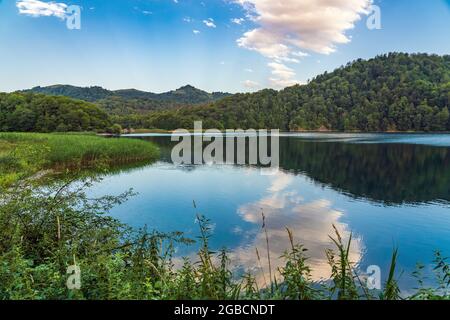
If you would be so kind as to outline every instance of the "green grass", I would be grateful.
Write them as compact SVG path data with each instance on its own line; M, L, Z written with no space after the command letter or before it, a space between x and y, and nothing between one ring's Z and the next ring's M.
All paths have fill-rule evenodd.
M158 156L158 148L151 143L139 140L107 138L100 137L90 134L50 134L28 133L0 133L0 184L9 184L45 169L79 169L91 167L98 165L109 166L128 163L155 160Z
M326 251L331 277L328 281L313 282L307 248L295 240L292 232L288 228L286 234L290 243L282 257L283 263L279 268L262 268L261 259L269 261L276 258L262 252L258 257L259 262L248 269L235 268L232 262L233 256L225 249L213 251L210 245L213 234L213 224L202 215L197 214L198 236L195 241L197 249L196 254L182 259L176 255L176 246L194 245L194 240L186 238L182 233L147 232L146 228L139 230L134 230L105 214L113 207L124 202L133 194L130 190L119 196L107 196L97 199L91 199L82 188L73 188L67 181L59 180L51 185L32 188L19 184L0 195L0 292L0 300L178 300L398 300L402 299L421 300L450 300L450 266L447 259L437 251L435 256L434 271L438 286L427 287L418 271L419 288L412 293L402 294L398 285L398 277L402 274L397 265L397 250L393 251L388 279L379 290L370 290L356 263L349 259L350 240L344 240L335 227L335 235L330 236L335 246ZM81 286L78 291L67 288L67 267L77 265L80 269ZM92 185L92 177L81 181L85 189ZM260 233L265 234L265 216ZM268 253L270 245L277 245L266 240ZM264 282L258 281L263 275Z

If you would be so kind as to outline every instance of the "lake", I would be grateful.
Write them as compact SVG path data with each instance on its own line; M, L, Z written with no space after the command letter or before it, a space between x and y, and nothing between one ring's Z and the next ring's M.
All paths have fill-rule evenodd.
M362 273L371 265L379 266L385 280L394 246L399 248L398 271L401 288L407 291L417 286L412 274L418 261L424 264L426 274L431 275L434 250L440 250L446 255L450 255L450 134L311 134L282 134L280 140L280 171L273 176L262 175L258 166L207 165L178 166L171 163L170 153L174 144L168 135L161 134L133 135L124 138L144 139L155 143L161 148L161 158L157 163L108 176L91 190L93 195L116 194L131 188L140 194L112 211L113 216L132 226L165 231L183 231L189 237L196 238L199 232L195 214L200 213L212 220L214 233L211 244L214 249L228 248L234 265L238 270L252 270L261 282L268 269L265 259L257 263L255 248L262 252L266 251L265 237L262 228L262 211L265 215L274 269L281 264L279 258L289 246L286 227L292 230L296 240L307 247L314 279L323 281L330 275L324 250L334 247L328 235L333 235L333 224L346 239L353 233L353 243L350 256ZM176 256L192 256L196 247L179 246Z

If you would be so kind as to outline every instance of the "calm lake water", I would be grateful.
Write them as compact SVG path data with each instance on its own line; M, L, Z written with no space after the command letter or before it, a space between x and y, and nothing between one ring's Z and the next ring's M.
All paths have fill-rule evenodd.
M364 271L371 265L380 265L385 279L393 248L399 247L398 273L403 272L400 281L402 288L407 290L415 287L416 283L411 275L418 261L424 263L428 274L432 272L433 251L438 249L450 256L450 135L392 134L283 134L280 140L280 171L274 176L263 176L258 167L221 165L183 166L173 165L170 160L171 147L170 135L133 135L132 137L154 142L161 147L161 159L157 163L106 177L91 193L98 195L120 193L132 187L139 195L112 211L112 215L131 226L168 231L183 231L188 236L194 238L198 235L198 226L195 221L197 211L192 207L195 199L199 211L214 222L214 234L211 244L215 249L228 248L235 266L244 270L251 269L262 278L261 267L268 273L266 261L261 266L257 263L255 248L265 253L265 239L261 229L261 212L265 212L274 268L281 263L278 259L288 247L286 227L292 229L296 240L307 246L315 280L328 278L329 272L324 249L333 247L328 235L333 234L333 223L346 238L353 232L352 260ZM191 256L196 247L178 247L177 256Z

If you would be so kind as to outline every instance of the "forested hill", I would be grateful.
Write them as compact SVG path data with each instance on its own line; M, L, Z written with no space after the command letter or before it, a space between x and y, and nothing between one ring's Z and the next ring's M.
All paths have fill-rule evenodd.
M109 130L114 122L128 128L151 128L166 129L191 128L195 120L204 120L204 128L256 128L278 128L282 130L384 131L450 131L450 56L393 53L366 60L357 60L330 73L326 73L315 78L306 85L290 87L280 91L266 89L252 94L238 94L230 96L225 93L210 94L190 86L162 94L157 94L134 90L109 91L100 87L83 88L68 86L37 87L31 91L57 96L62 95L85 100L93 103L61 97L39 95L28 93L0 94L0 131L50 131Z
M439 131L450 130L449 115L450 93L450 56L419 54L412 55L400 53L390 53L367 61L357 60L330 73L326 73L315 78L306 85L289 87L281 91L265 90L251 94L238 94L201 107L184 108L176 110L154 112L144 116L130 116L117 118L124 126L168 129L191 128L194 120L204 120L205 127L226 128L279 128L283 130L390 131Z
M92 102L96 102L100 100L108 99L113 97L120 98L124 100L132 100L139 99L152 100L162 102L169 102L181 104L200 104L214 101L230 95L229 93L217 92L209 93L189 85L179 88L179 89L159 94L155 93L142 91L134 89L130 89L111 91L98 86L88 87L79 87L67 85L52 85L54 86L40 87L36 87L22 92L40 93L48 95L63 96Z
M22 93L0 93L0 131L31 132L53 132L80 131L117 132L120 128L113 126L107 113L94 104L65 97L48 96L40 94Z

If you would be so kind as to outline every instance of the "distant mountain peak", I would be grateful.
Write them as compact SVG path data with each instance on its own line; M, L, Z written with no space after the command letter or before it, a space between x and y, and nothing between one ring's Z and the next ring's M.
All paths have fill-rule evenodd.
M211 102L232 95L228 93L208 93L189 84L172 91L157 94L155 93L138 90L133 88L117 90L113 91L105 89L99 86L84 87L80 87L69 85L62 85L61 84L44 87L35 87L29 90L24 90L24 92L32 92L50 95L63 96L93 102L114 97L118 97L126 100L143 99L168 102L183 104L201 104Z
M201 90L189 84L188 84L184 86L183 86L176 90L192 89L199 90Z
M173 91L168 92L168 93L185 94L196 94L209 95L211 94L203 90L197 88L189 84L184 86L183 86Z

